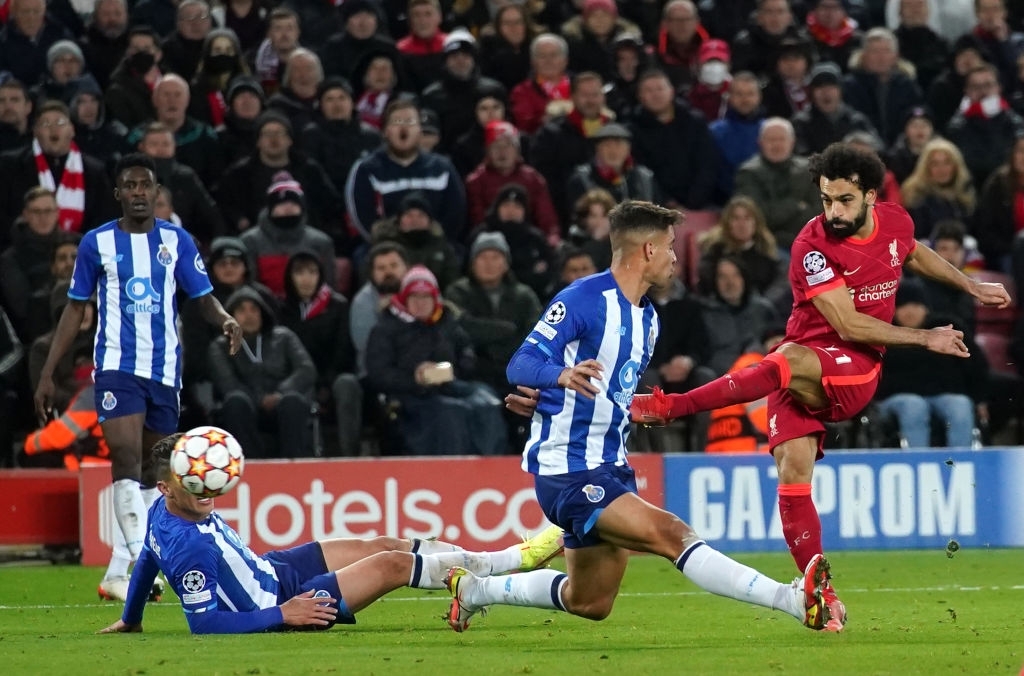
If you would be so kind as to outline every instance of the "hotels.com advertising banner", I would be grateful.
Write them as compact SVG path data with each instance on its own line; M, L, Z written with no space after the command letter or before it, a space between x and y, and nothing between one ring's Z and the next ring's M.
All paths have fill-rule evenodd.
M217 511L257 553L286 548L312 540L347 537L437 537L473 550L492 550L516 543L525 532L535 532L547 525L534 496L532 476L520 470L518 455L501 457L383 458L247 462L242 482L230 494L216 499ZM109 559L114 530L117 526L113 513L109 467L83 467L81 473L80 535L83 565L105 565ZM655 455L630 455L630 463L636 471L641 496L656 505L664 506L663 459Z

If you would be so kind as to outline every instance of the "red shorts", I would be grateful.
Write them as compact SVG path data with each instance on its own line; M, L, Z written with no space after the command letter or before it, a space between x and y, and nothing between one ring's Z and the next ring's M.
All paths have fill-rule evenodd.
M817 352L822 371L822 384L829 402L825 409L813 410L796 400L787 389L781 389L768 396L769 445L771 449L784 442L801 437L816 435L818 439L818 459L824 456L822 448L825 428L823 423L848 420L866 407L873 397L878 385L881 365L881 356L871 348L841 344L836 347L807 346Z

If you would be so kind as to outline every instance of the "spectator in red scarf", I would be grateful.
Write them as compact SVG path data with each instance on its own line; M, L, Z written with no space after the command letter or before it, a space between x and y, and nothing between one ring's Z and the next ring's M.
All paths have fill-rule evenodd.
M442 14L439 0L409 0L408 7L409 34L397 42L403 69L410 81L410 89L419 94L429 85L442 77L445 57L443 49L446 33L440 29Z
M588 163L578 167L570 178L566 192L567 210L573 207L583 195L594 189L603 189L610 193L617 203L626 200L640 200L657 203L662 201L659 187L651 169L636 164L631 153L632 134L625 126L613 122L605 125L591 137L595 147L594 158Z
M852 54L862 44L862 34L856 21L849 16L849 0L813 0L808 2L807 27L820 60L836 63L845 72Z
M682 91L687 90L694 82L700 45L709 38L707 31L701 24L697 8L691 0L672 0L663 7L661 24L655 48L655 56L660 66L668 75L675 89Z
M597 73L585 72L575 76L572 82L572 108L567 114L556 117L542 127L537 133L531 146L530 160L533 165L547 180L552 199L563 223L568 222L569 209L565 197L566 183L575 167L588 162L593 155L593 147L589 138L612 119L612 112L606 108L603 81Z
M483 222L487 213L500 191L509 184L517 184L523 187L530 196L527 220L545 233L550 243L555 244L560 240L561 233L557 214L553 205L546 180L538 171L524 161L521 154L519 134L515 127L508 122L496 120L488 123L485 129L485 159L469 176L466 181L467 200L469 207L469 222L474 227Z
M1008 24L1006 4L1004 0L976 0L974 4L977 23L971 34L979 39L983 46L987 48L992 57L992 61L998 69L1002 85L1007 88L1017 81L1017 57L1024 52L1024 34L1011 30Z
M569 51L567 42L562 37L551 33L545 33L536 37L530 45L530 54L532 69L530 77L517 85L512 90L510 99L512 103L512 119L518 128L525 134L535 134L544 123L547 106L551 101L568 100L571 95L571 85L567 72Z
M238 38L231 29L219 28L211 31L204 42L202 55L192 82L189 114L198 120L216 128L224 124L227 108L225 97L229 83L238 75L249 75L249 70L242 57L241 47Z

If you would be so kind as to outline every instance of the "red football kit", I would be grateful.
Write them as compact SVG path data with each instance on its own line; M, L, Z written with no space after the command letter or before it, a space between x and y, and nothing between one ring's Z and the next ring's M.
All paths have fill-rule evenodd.
M902 207L889 203L877 203L873 209L875 227L868 239L837 238L827 235L824 215L819 215L804 226L792 244L789 277L794 296L793 310L788 321L785 342L793 342L817 350L822 369L822 383L830 404L826 409L811 410L794 399L785 388L768 395L769 443L771 447L795 438L815 434L819 435L819 456L825 421L832 422L849 419L869 403L876 390L884 347L843 341L837 332L813 304L813 298L821 293L844 286L848 287L857 311L890 324L895 311L895 297L905 259L916 247L913 221Z

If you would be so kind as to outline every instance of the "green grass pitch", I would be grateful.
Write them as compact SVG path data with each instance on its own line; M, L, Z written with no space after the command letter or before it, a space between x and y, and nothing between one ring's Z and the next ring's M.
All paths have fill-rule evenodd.
M834 582L851 615L846 631L839 635L811 632L787 615L702 593L662 559L633 557L612 616L599 624L550 611L497 606L463 635L453 633L440 619L448 604L446 593L402 589L360 613L358 625L321 632L192 637L172 595L147 608L144 634L96 636L93 632L119 618L120 605L98 601L94 591L102 570L72 566L29 566L0 568L0 674L393 674L656 674L867 674L1019 674L1024 663L1024 550L962 550L949 559L944 551L843 552L832 554ZM739 555L739 559L778 579L792 579L795 571L787 554Z

